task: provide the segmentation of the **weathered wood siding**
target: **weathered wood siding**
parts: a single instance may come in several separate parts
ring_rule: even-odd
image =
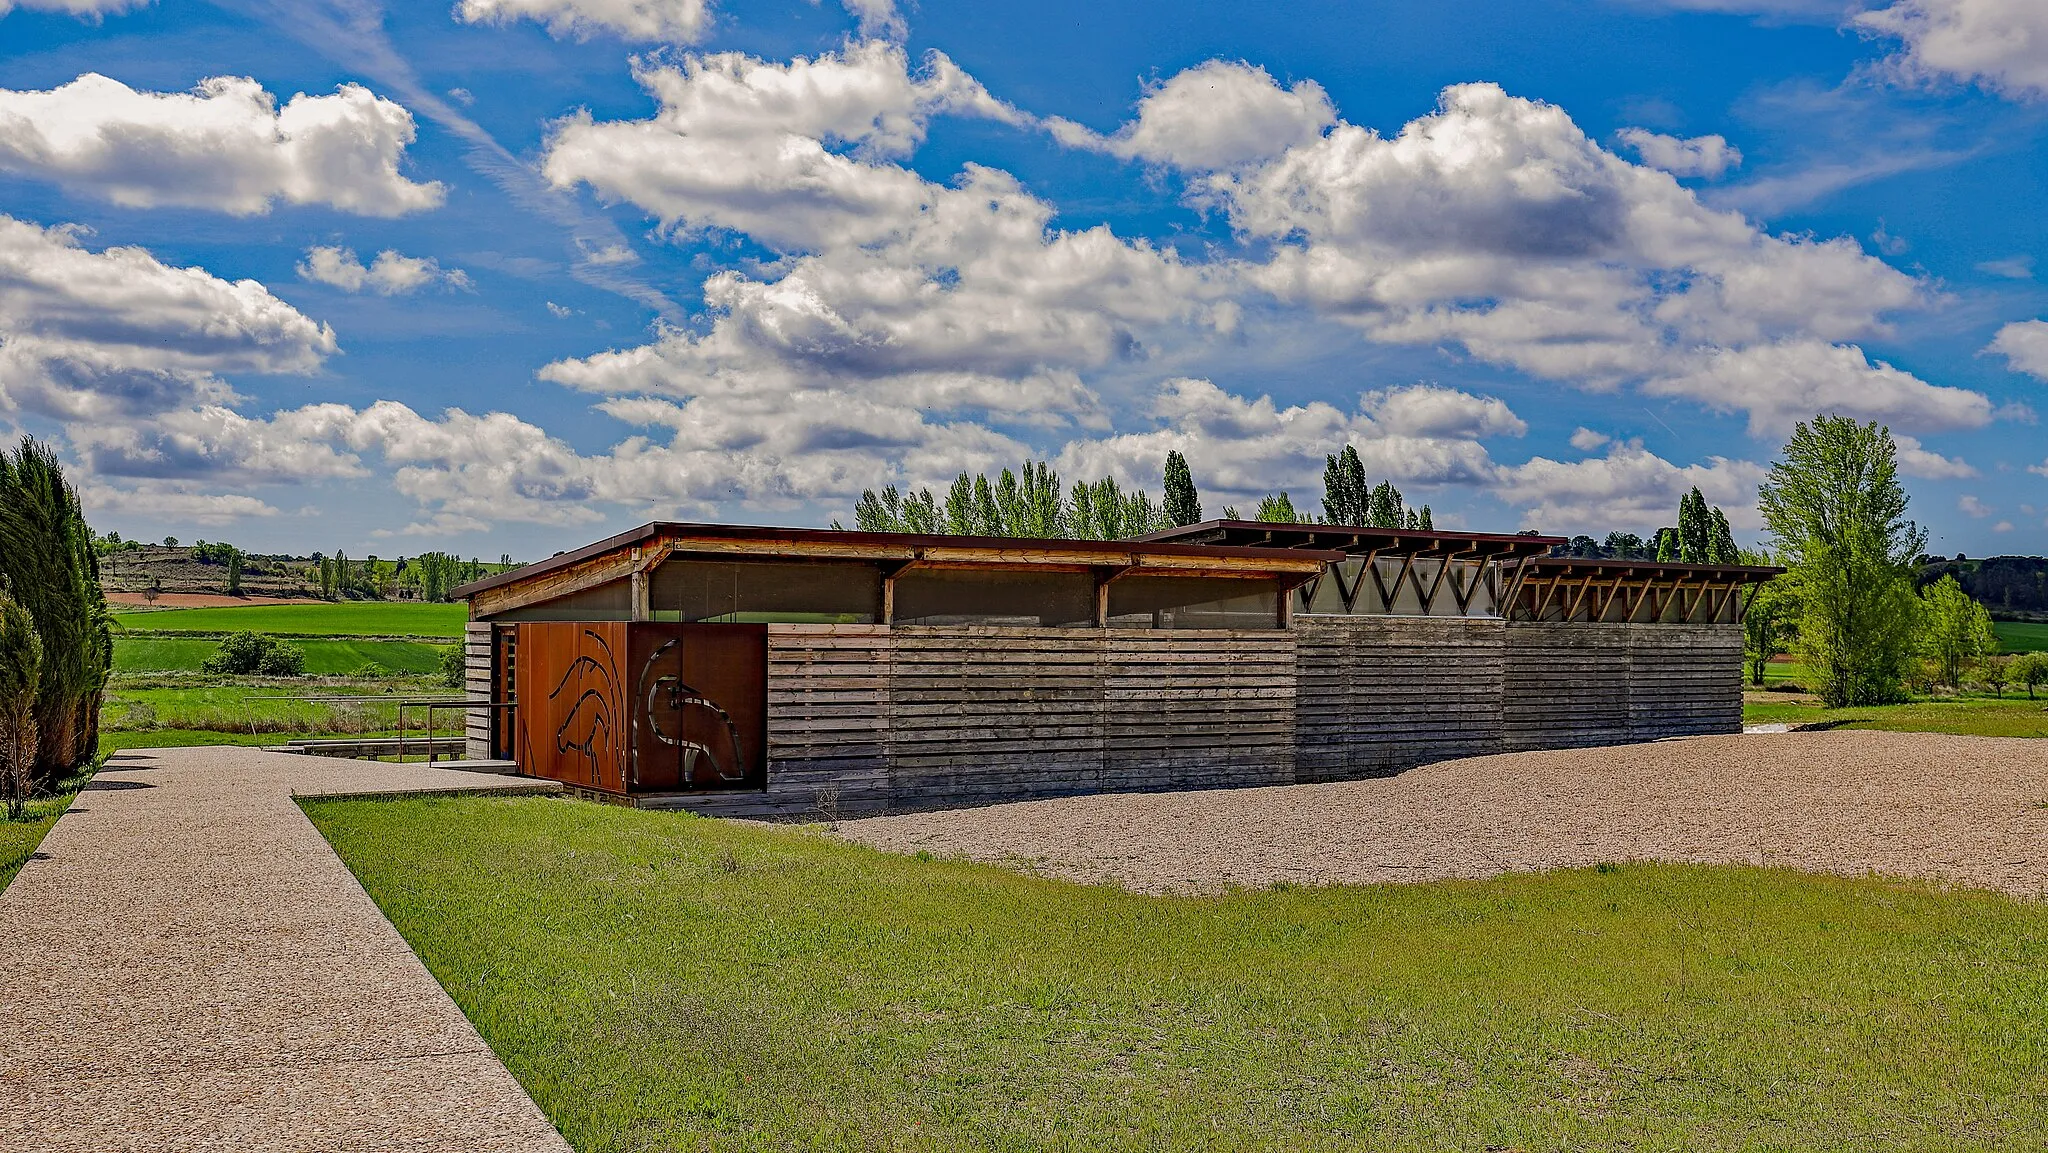
[[[1499,752],[1503,746],[1503,682],[1506,669],[1506,635],[1503,621],[1483,618],[1313,615],[1294,618],[1299,641],[1296,775],[1303,781],[1323,781],[1382,776],[1434,761]]]
[[[1294,780],[1295,636],[1287,631],[1118,630],[926,626],[776,625],[769,627],[769,808],[858,811],[975,803],[1090,792],[1284,783]]]
[[[1679,736],[1740,731],[1742,643],[1740,625],[1713,625],[1511,622],[1506,625],[1506,672],[1503,699],[1504,745],[1508,750],[1596,746]]]
[[[464,697],[471,701],[491,700],[493,684],[493,625],[488,622],[471,622],[466,625],[463,639],[464,655]],[[471,709],[465,713],[465,757],[472,759],[490,759],[494,754],[492,737],[493,711],[487,709]]]

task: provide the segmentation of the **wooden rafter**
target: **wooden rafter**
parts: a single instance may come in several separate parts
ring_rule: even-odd
[[[1595,578],[1594,574],[1589,573],[1584,579],[1575,593],[1569,607],[1561,618],[1565,621],[1571,621],[1575,619],[1586,594],[1591,588]]]

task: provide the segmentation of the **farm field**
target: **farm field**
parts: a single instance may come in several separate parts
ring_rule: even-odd
[[[186,632],[223,634],[244,631],[290,636],[421,637],[459,639],[468,616],[466,604],[403,602],[342,602],[328,604],[289,604],[119,612],[114,615],[125,629],[142,632]]]
[[[2038,902],[1882,880],[1830,878],[1746,867],[1635,864],[1422,884],[1233,891],[1211,896],[1151,897],[940,858],[887,854],[817,834],[558,800],[459,799],[306,803],[306,812],[574,1148],[953,1149],[1719,1148],[1836,1146],[1847,1133],[1874,1147],[2020,1147],[2048,1126],[2048,1028],[2035,1009],[2048,994],[2048,911]]]
[[[2048,623],[2037,622],[1993,621],[1993,628],[1999,640],[1999,652],[2012,653],[2048,650]]]
[[[385,640],[363,639],[328,640],[308,639],[289,642],[306,654],[306,672],[313,675],[342,676],[353,674],[369,665],[391,673],[430,674],[436,671],[449,645],[413,640]],[[113,669],[125,673],[170,672],[199,673],[204,662],[216,653],[220,643],[212,638],[165,636],[116,635]]]

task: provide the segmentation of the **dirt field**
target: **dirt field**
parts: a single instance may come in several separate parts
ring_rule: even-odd
[[[1239,790],[1094,796],[841,822],[841,835],[882,848],[1008,863],[1042,873],[1154,892],[1210,891],[1231,886],[1422,881],[1635,860],[1762,864],[1833,873],[1926,877],[2033,897],[2048,890],[2048,741],[1843,731],[1712,737],[1610,748],[1501,755],[1436,764],[1382,780]]]
[[[167,609],[210,608],[262,605],[327,603],[312,598],[251,596],[234,597],[221,594],[161,593],[152,604],[141,592],[109,592],[105,596],[109,604],[126,609],[144,608]]]

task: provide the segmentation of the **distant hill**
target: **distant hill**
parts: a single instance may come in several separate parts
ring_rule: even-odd
[[[160,593],[197,594],[223,594],[228,582],[228,565],[211,550],[130,543],[118,548],[103,551],[100,557],[101,585],[108,593],[143,593],[154,587]],[[317,578],[313,575],[311,558],[242,554],[241,592],[246,596],[270,598],[300,598],[317,596]]]
[[[2048,557],[2000,556],[1980,559],[1950,559],[1928,558],[1923,564],[1919,579],[1922,585],[1936,581],[1945,575],[1953,575],[1965,591],[1985,605],[1994,616],[2012,619],[2048,618]]]

